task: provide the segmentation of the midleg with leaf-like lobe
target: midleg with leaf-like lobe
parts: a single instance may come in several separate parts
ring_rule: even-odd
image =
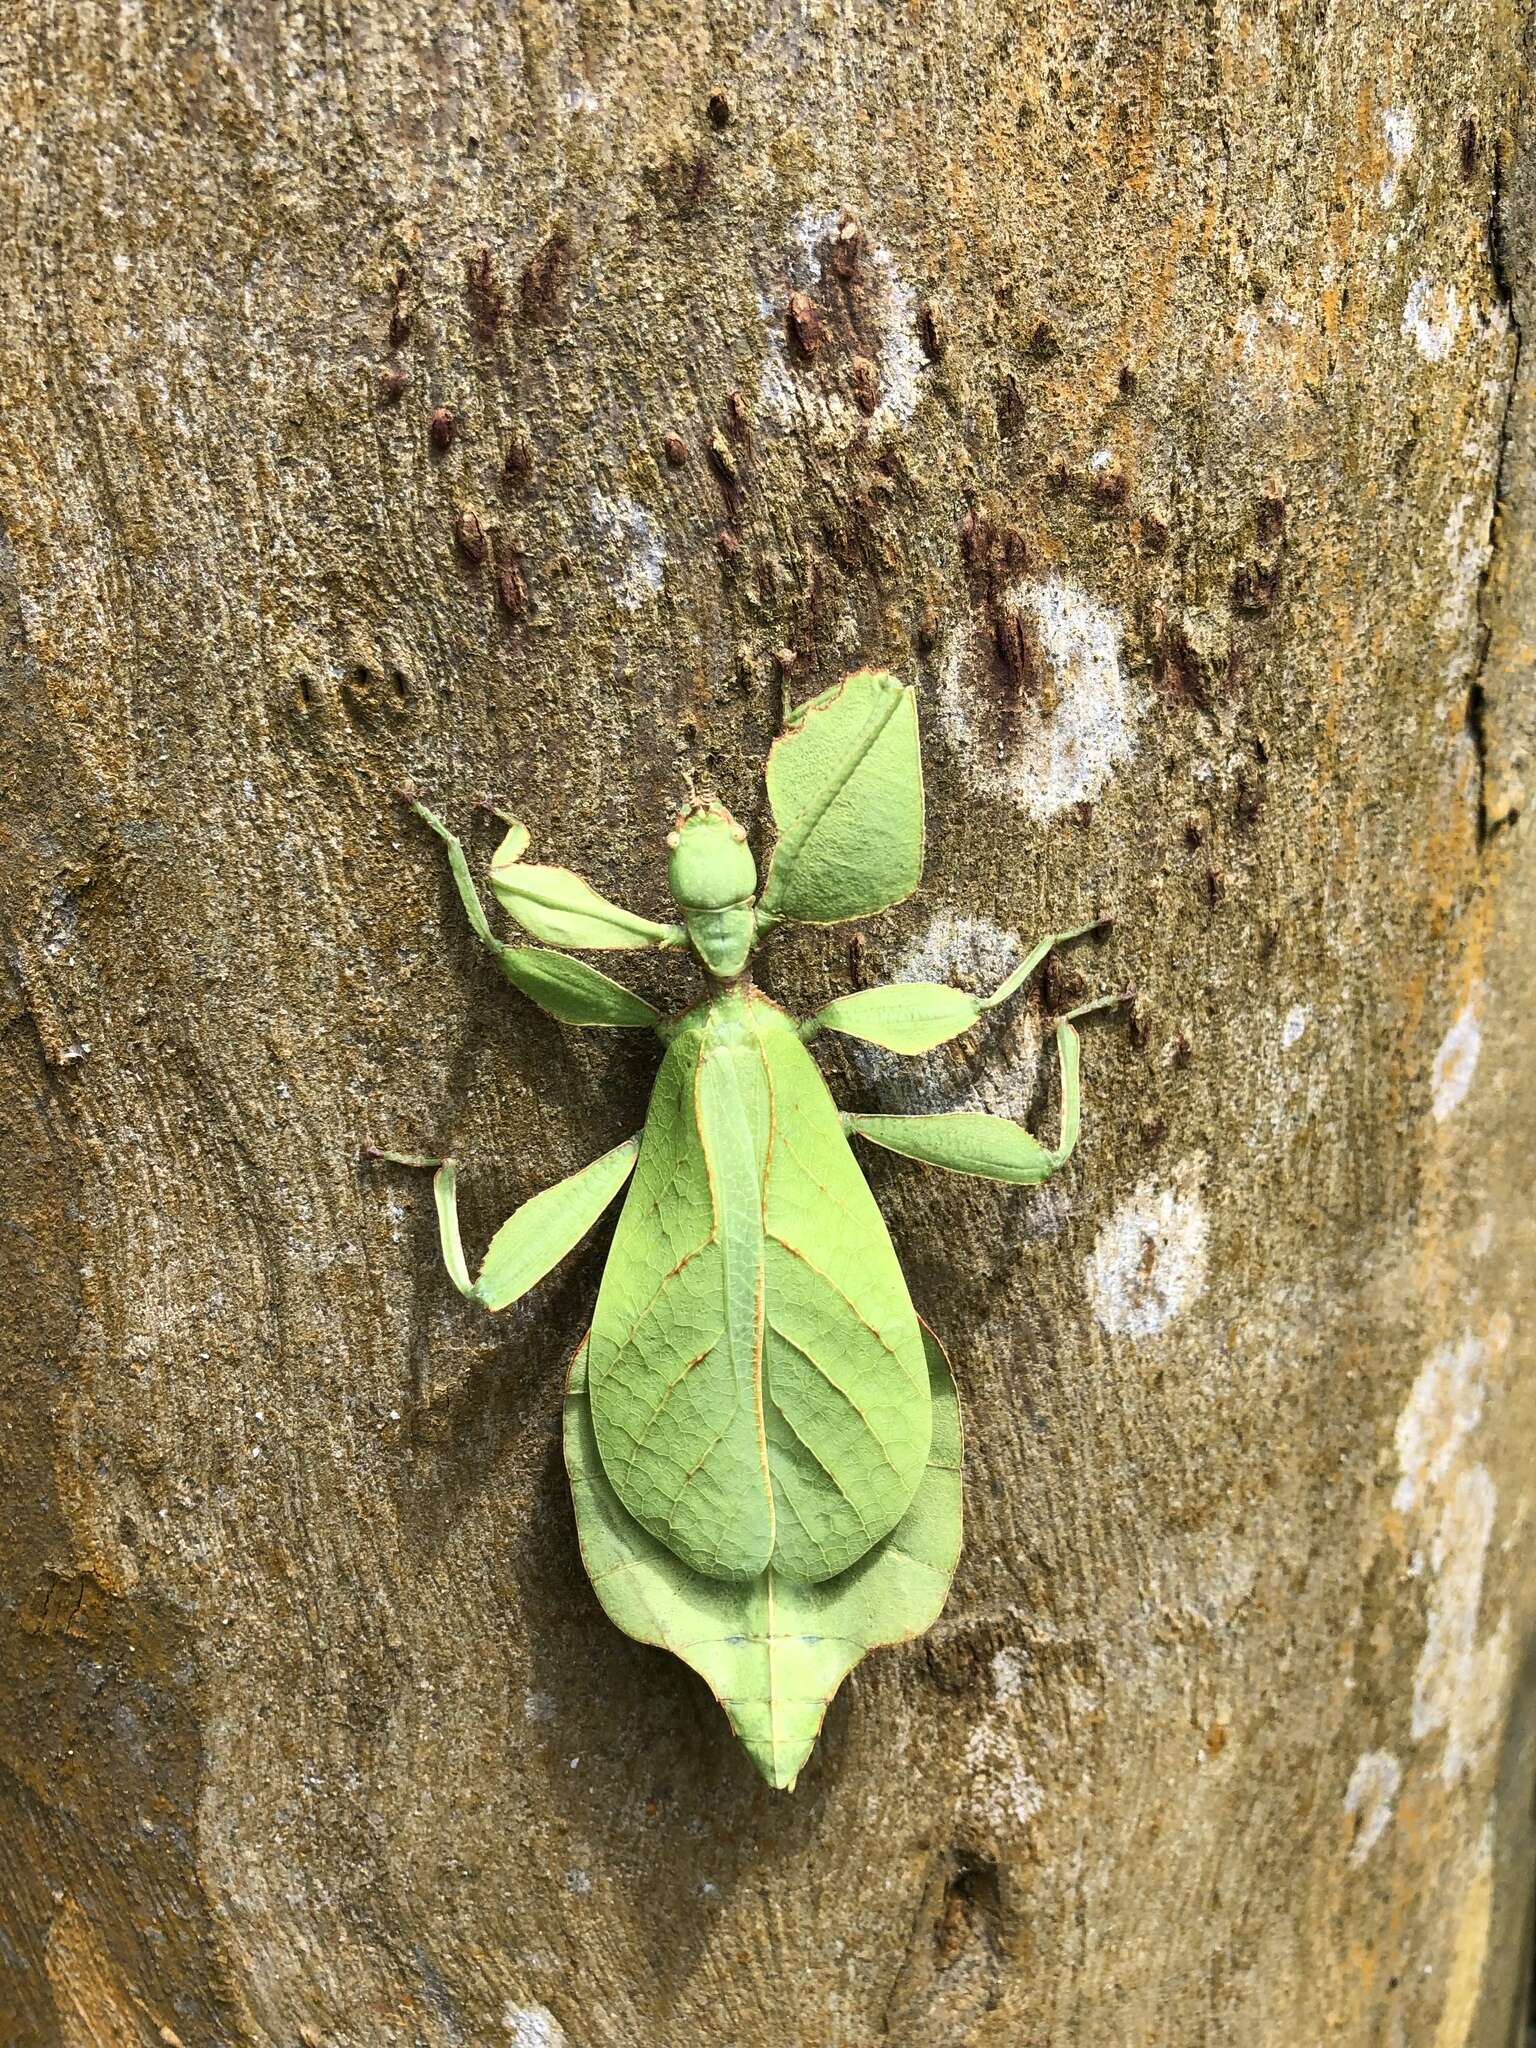
[[[1113,997],[1085,1005],[1060,1019],[1056,1028],[1061,1091],[1060,1136],[1055,1147],[1044,1145],[1018,1123],[984,1112],[957,1112],[922,1115],[842,1113],[843,1131],[860,1136],[901,1155],[957,1173],[1026,1185],[1042,1183],[1071,1157],[1080,1135],[1080,1039],[1073,1020],[1122,998]]]
[[[477,1279],[471,1279],[462,1244],[456,1199],[456,1161],[368,1149],[369,1155],[385,1162],[420,1168],[435,1167],[433,1187],[444,1264],[457,1291],[493,1312],[510,1306],[549,1273],[582,1240],[628,1179],[639,1153],[639,1136],[625,1141],[570,1176],[528,1199],[502,1224],[493,1237]]]
[[[814,1582],[844,1570],[897,1523],[926,1466],[932,1410],[920,1327],[881,1216],[844,1138],[835,1107],[790,1018],[756,992],[729,991],[701,1005],[678,1024],[654,1090],[634,1181],[619,1222],[594,1313],[590,1376],[593,1424],[606,1473],[628,1512],[693,1569],[715,1578],[749,1578],[769,1565]]]
[[[982,997],[946,985],[926,982],[898,983],[860,990],[837,998],[799,1026],[799,1036],[807,1043],[826,1029],[903,1054],[922,1054],[965,1033],[987,1013],[1009,1000],[1053,950],[1101,928],[1102,919],[1088,925],[1049,935],[1038,942],[990,996]]]

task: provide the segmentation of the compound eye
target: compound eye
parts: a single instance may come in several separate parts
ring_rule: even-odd
[[[680,833],[676,829],[667,834],[665,842],[669,849],[676,849],[680,843]]]

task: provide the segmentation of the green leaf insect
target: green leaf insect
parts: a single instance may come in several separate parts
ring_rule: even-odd
[[[667,839],[675,921],[653,921],[606,899],[570,870],[526,862],[529,833],[513,820],[489,870],[492,894],[538,946],[505,943],[492,932],[458,839],[414,796],[412,806],[444,843],[468,922],[517,989],[566,1024],[655,1030],[666,1047],[642,1132],[520,1207],[496,1233],[474,1277],[460,1241],[453,1160],[375,1152],[394,1163],[432,1168],[443,1258],[458,1291],[491,1311],[516,1302],[574,1248],[628,1183],[587,1334],[569,1371],[563,1435],[582,1557],[602,1607],[626,1634],[669,1650],[705,1678],[768,1784],[792,1789],[839,1684],[868,1649],[917,1636],[940,1614],[961,1549],[961,1421],[955,1383],[941,1348],[916,1314],[886,1227],[849,1144],[853,1135],[935,1167],[1025,1186],[1042,1182],[1072,1155],[1080,1116],[1078,1018],[1110,997],[1057,1019],[1061,1137],[1049,1146],[1006,1118],[966,1112],[906,1116],[839,1112],[807,1045],[826,1030],[913,1055],[955,1039],[1016,993],[1054,947],[1095,927],[1045,937],[987,997],[928,982],[858,990],[799,1023],[753,986],[753,949],[779,923],[830,924],[883,911],[917,889],[923,858],[923,791],[915,691],[883,671],[861,671],[791,712],[767,760],[766,790],[777,836],[761,887],[745,830],[715,799],[690,804]],[[704,972],[704,999],[670,1018],[565,949],[687,949]]]

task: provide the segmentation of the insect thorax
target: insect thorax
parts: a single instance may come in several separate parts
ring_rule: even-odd
[[[719,979],[734,979],[742,972],[752,947],[755,929],[754,911],[748,903],[710,910],[693,910],[684,912],[684,923],[693,949],[709,973]]]

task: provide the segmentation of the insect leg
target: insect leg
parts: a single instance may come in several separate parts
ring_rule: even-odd
[[[498,955],[507,950],[492,932],[472,877],[462,843],[441,818],[403,788],[400,792],[412,809],[445,845],[455,885],[471,927],[481,942]]]
[[[1073,1153],[1080,1133],[1080,1039],[1074,1024],[1079,1017],[1123,1000],[1119,995],[1088,1003],[1060,1018],[1056,1028],[1061,1093],[1060,1134],[1055,1146],[1045,1145],[1016,1122],[983,1112],[960,1112],[925,1115],[843,1114],[841,1120],[847,1134],[862,1136],[884,1148],[946,1170],[1021,1185],[1040,1184],[1061,1167]]]
[[[392,1164],[435,1169],[433,1185],[443,1260],[451,1281],[460,1293],[494,1312],[511,1305],[547,1275],[579,1242],[620,1190],[635,1165],[640,1143],[638,1133],[584,1168],[527,1200],[495,1233],[477,1278],[471,1279],[463,1247],[456,1205],[456,1161],[365,1148],[366,1155]]]
[[[1103,919],[1092,924],[1043,937],[990,996],[979,996],[941,984],[922,982],[892,984],[860,990],[837,998],[798,1027],[802,1041],[809,1041],[828,1029],[901,1054],[921,1054],[952,1040],[974,1027],[982,1015],[1010,1000],[1053,950],[1100,928]]]
[[[1110,920],[1097,918],[1087,924],[1062,932],[1047,935],[1034,946],[1020,965],[1011,973],[991,996],[981,1000],[980,1006],[983,1011],[994,1009],[1011,998],[1053,951],[1106,927]]]
[[[550,948],[506,944],[494,935],[472,877],[462,843],[441,818],[413,797],[407,798],[412,808],[445,845],[456,888],[474,934],[495,957],[506,978],[544,1012],[564,1023],[583,1026],[654,1029],[661,1023],[660,1013],[648,1002],[587,963]]]

